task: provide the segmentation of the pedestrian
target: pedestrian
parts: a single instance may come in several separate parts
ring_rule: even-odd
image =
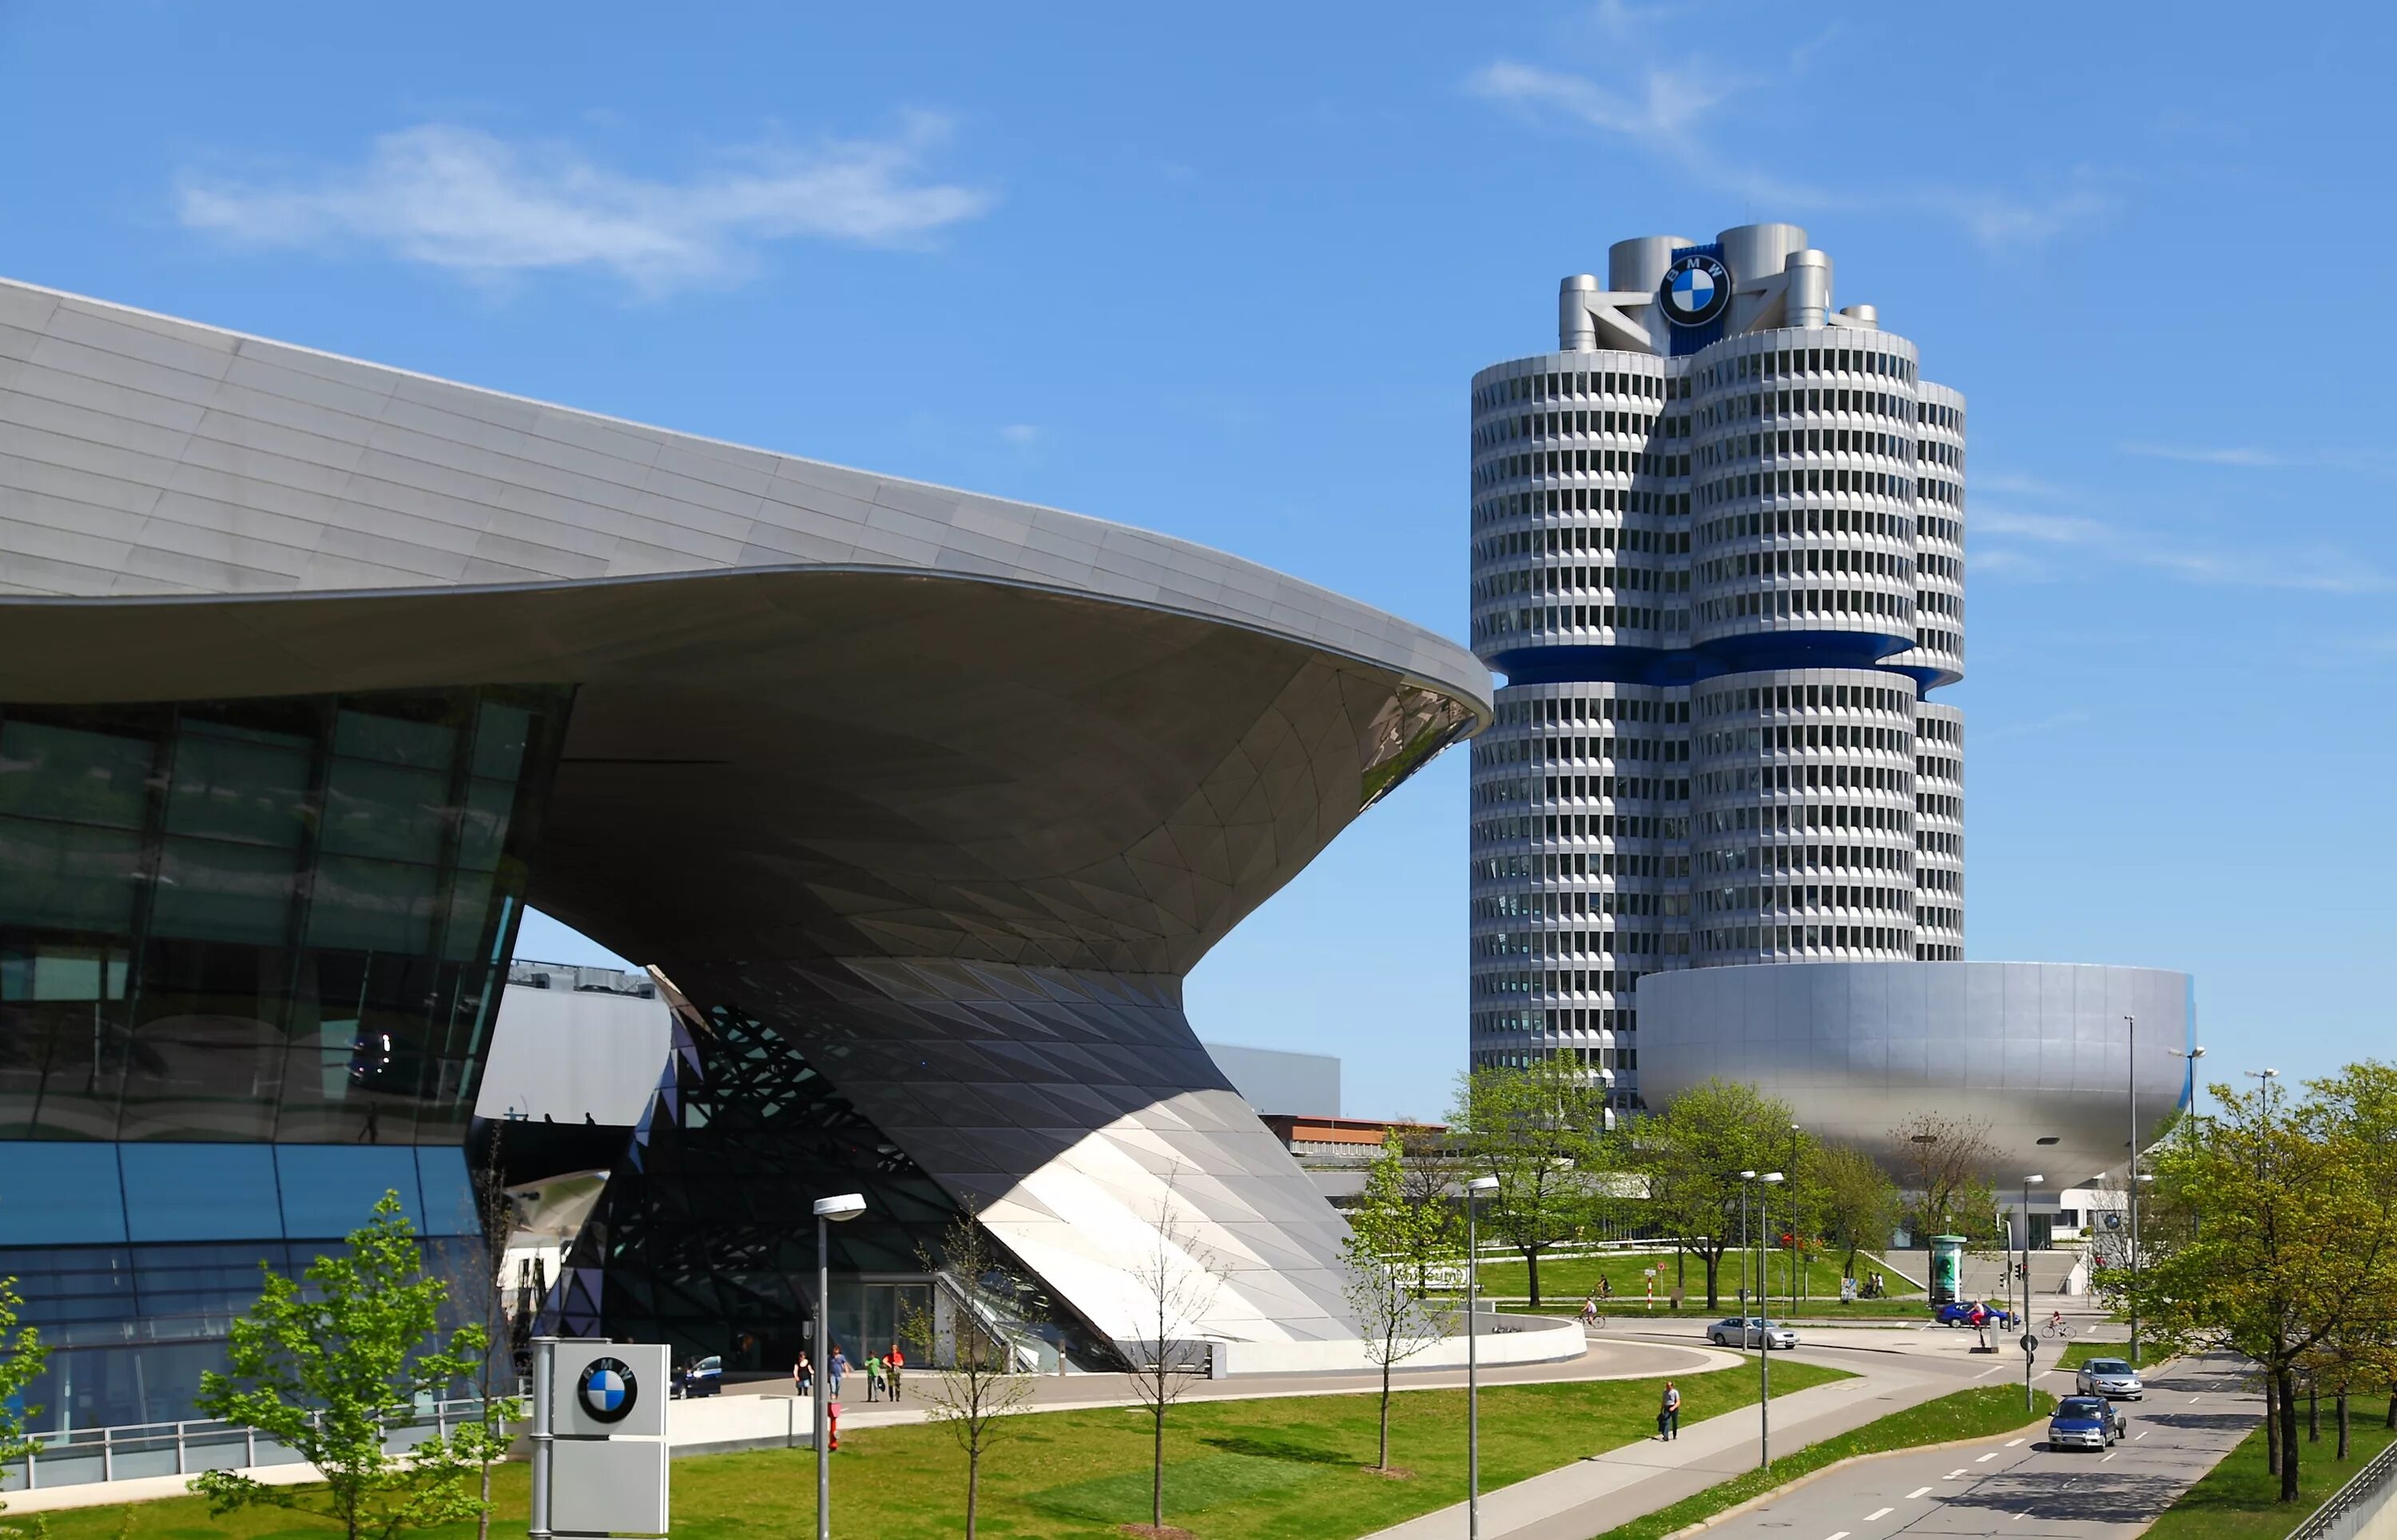
[[[868,1379],[868,1402],[881,1399],[881,1393],[885,1387],[886,1366],[883,1360],[877,1356],[869,1356],[866,1361],[865,1368]]]
[[[807,1397],[811,1390],[812,1367],[806,1353],[803,1349],[797,1354],[793,1370],[795,1396]]]
[[[1661,1440],[1677,1440],[1679,1416],[1681,1403],[1681,1394],[1675,1383],[1668,1380],[1664,1390],[1657,1417],[1658,1436]]]
[[[829,1394],[837,1398],[840,1393],[842,1382],[849,1371],[850,1365],[840,1346],[836,1342],[832,1347],[826,1368]]]
[[[904,1361],[901,1348],[894,1343],[891,1347],[886,1358],[890,1399],[895,1402],[901,1400],[901,1380]]]

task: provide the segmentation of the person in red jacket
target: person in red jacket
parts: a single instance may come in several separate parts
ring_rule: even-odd
[[[890,1400],[895,1402],[901,1400],[902,1383],[902,1373],[904,1362],[904,1355],[897,1344],[893,1343],[890,1348],[886,1361]]]

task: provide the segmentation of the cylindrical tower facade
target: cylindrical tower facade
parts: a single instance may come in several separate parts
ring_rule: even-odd
[[[1645,973],[1698,965],[1802,960],[1946,960],[1962,957],[1961,780],[1927,778],[1961,771],[1961,714],[1921,697],[1962,677],[1962,403],[1954,392],[1922,383],[1914,343],[1881,329],[1872,306],[1829,311],[1831,261],[1791,225],[1731,230],[1707,246],[1667,236],[1616,243],[1605,291],[1579,276],[1560,287],[1560,351],[1502,363],[1474,377],[1471,402],[1472,644],[1503,676],[1496,724],[1475,743],[1472,800],[1473,1062],[1514,1064],[1565,1050],[1610,1074],[1622,1103],[1637,1106],[1637,981]]]

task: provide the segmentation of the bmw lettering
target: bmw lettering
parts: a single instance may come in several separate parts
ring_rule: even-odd
[[[1667,272],[1659,291],[1660,301],[1669,321],[1683,326],[1704,325],[1719,317],[1730,303],[1734,285],[1732,273],[1719,259],[1704,254],[1690,254],[1676,259]]]
[[[583,1411],[594,1420],[603,1423],[615,1423],[629,1415],[636,1402],[638,1394],[637,1380],[629,1366],[615,1358],[604,1357],[594,1360],[583,1370],[576,1391]]]

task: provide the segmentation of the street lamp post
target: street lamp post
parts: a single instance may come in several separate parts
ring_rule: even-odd
[[[1749,1262],[1749,1234],[1748,1215],[1750,1185],[1756,1180],[1758,1174],[1755,1170],[1744,1170],[1739,1174],[1742,1184],[1742,1223],[1741,1229],[1739,1301],[1744,1321],[1750,1294],[1748,1276]]]
[[[2022,1289],[2021,1294],[2022,1308],[2019,1321],[2024,1357],[2025,1411],[2029,1412],[2032,1406],[2032,1368],[2035,1350],[2031,1345],[2035,1340],[2030,1323],[2031,1294],[2028,1266],[2030,1225],[2030,1187],[2044,1183],[2043,1175],[2032,1174],[2023,1177],[2021,1221]]]
[[[2183,1057],[2187,1062],[2183,1122],[2186,1127],[2193,1127],[2195,1117],[2194,1091],[2196,1061],[2205,1056],[2207,1050],[2202,1045],[2195,1045],[2187,1050],[2177,1049],[2168,1050],[2176,1056]]]
[[[817,1224],[817,1282],[815,1310],[813,1376],[811,1387],[811,1424],[817,1475],[816,1540],[829,1540],[829,1450],[827,1440],[827,1405],[831,1389],[828,1338],[828,1224],[851,1220],[865,1209],[864,1196],[853,1193],[817,1200],[812,1206]]]
[[[2133,1281],[2130,1300],[2130,1361],[2135,1369],[2139,1365],[2138,1283],[2139,1248],[2138,1186],[2139,1127],[2136,1111],[2136,1016],[2125,1015],[2128,1058],[2127,1090],[2130,1117],[2130,1149],[2126,1183],[2130,1228],[2129,1249],[2129,1268]]]
[[[1478,1394],[1478,1333],[1476,1298],[1478,1287],[1477,1211],[1479,1197],[1499,1188],[1496,1176],[1479,1176],[1466,1183],[1467,1232],[1468,1441],[1468,1540],[1479,1540]]]
[[[1760,1406],[1760,1469],[1770,1466],[1769,1408],[1770,1386],[1769,1367],[1770,1345],[1769,1309],[1761,1309],[1759,1317]],[[1767,1187],[1784,1182],[1784,1174],[1777,1172],[1759,1174],[1751,1171],[1743,1173],[1744,1209],[1748,1182],[1753,1182]],[[1761,1189],[1758,1193],[1758,1236],[1760,1278],[1763,1265],[1761,1251],[1767,1228],[1765,1193]],[[1769,1307],[1769,1294],[1764,1294],[1761,1301]]]
[[[1800,1301],[1803,1273],[1801,1239],[1797,1232],[1797,1219],[1798,1206],[1793,1196],[1791,1208],[1792,1217],[1792,1243],[1790,1251],[1792,1314],[1794,1320],[1800,1312]],[[1790,1126],[1792,1147],[1788,1175],[1794,1188],[1800,1171],[1800,1125],[1794,1122]]]

